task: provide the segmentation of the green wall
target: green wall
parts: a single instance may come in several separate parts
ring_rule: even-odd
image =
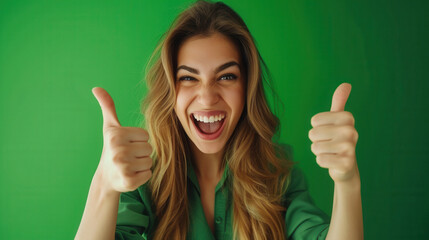
[[[293,146],[295,159],[299,161],[309,180],[311,194],[319,207],[331,215],[333,192],[333,183],[327,171],[318,166],[310,149],[311,142],[308,138],[311,117],[319,112],[329,111],[333,92],[341,82],[352,83],[352,91],[345,109],[354,115],[358,132],[357,159],[361,175],[365,239],[429,239],[429,199],[427,173],[429,169],[428,147],[428,66],[429,60],[428,1],[372,0],[356,1],[259,1],[248,1],[225,1],[244,18],[256,40],[262,55],[271,70],[275,87],[285,107],[279,115],[282,121],[281,139]],[[3,1],[0,7],[0,239],[72,239],[77,230],[83,211],[90,182],[99,160],[102,146],[102,116],[99,106],[91,92],[91,87],[100,86],[109,91],[115,101],[119,118],[123,126],[137,126],[142,117],[139,112],[139,102],[146,92],[141,82],[145,65],[158,40],[174,18],[190,1]]]

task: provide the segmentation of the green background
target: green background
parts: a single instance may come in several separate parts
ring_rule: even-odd
[[[311,142],[308,137],[311,117],[319,112],[329,111],[333,92],[343,82],[352,83],[352,91],[345,109],[354,115],[359,138],[356,151],[361,178],[365,239],[429,239],[428,220],[429,215],[428,170],[428,106],[429,20],[427,16],[429,1],[375,0],[353,1],[254,1],[226,1],[247,23],[272,74],[275,87],[284,105],[284,111],[278,113],[282,123],[281,140],[293,146],[295,160],[299,161],[309,180],[310,191],[317,205],[330,215],[332,210],[333,184],[326,169],[319,168],[310,149]],[[106,89],[115,101],[119,118],[123,126],[137,126],[142,119],[139,108],[145,89],[142,80],[146,63],[162,33],[166,31],[172,21],[191,1],[14,1],[0,1],[0,239],[72,239],[76,233],[83,211],[91,179],[99,160],[102,147],[102,117],[100,108],[91,92],[92,87],[99,86]]]

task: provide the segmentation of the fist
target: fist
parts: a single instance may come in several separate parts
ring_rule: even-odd
[[[314,115],[311,120],[311,124],[313,127],[309,132],[309,137],[312,142],[311,150],[316,156],[316,162],[320,167],[329,169],[329,174],[335,183],[346,182],[359,175],[356,160],[356,156],[355,151],[358,138],[358,134],[354,126],[355,120],[353,116],[350,112],[344,111],[345,105],[351,90],[351,85],[347,83],[343,83],[338,87],[334,93],[330,112],[324,112]]]
[[[102,88],[96,86],[92,91],[101,108],[103,117],[103,146],[102,155],[96,172],[101,178],[102,184],[106,191],[126,192],[134,190],[149,180],[152,174],[151,168],[152,164],[152,160],[150,156],[152,152],[152,148],[148,141],[148,133],[143,129],[135,127],[122,127],[117,117],[113,100],[107,92]]]

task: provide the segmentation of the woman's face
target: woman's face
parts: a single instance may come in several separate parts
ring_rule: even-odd
[[[180,47],[178,53],[176,83],[176,92],[177,96],[176,100],[175,111],[185,131],[192,142],[202,153],[209,154],[217,153],[223,150],[226,143],[232,134],[242,113],[245,102],[245,83],[240,70],[241,69],[240,54],[234,43],[222,34],[216,33],[208,37],[204,36],[195,36],[185,41]]]

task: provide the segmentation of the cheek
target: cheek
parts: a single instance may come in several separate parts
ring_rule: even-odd
[[[174,109],[175,109],[176,113],[181,121],[185,120],[187,118],[187,114],[186,111],[190,101],[190,93],[187,93],[186,91],[179,89],[178,89],[176,93],[176,101]]]
[[[233,111],[236,111],[236,114],[241,115],[241,113],[245,104],[245,97],[244,88],[240,86],[228,92],[227,100],[228,98],[229,100],[231,108],[232,106]]]

